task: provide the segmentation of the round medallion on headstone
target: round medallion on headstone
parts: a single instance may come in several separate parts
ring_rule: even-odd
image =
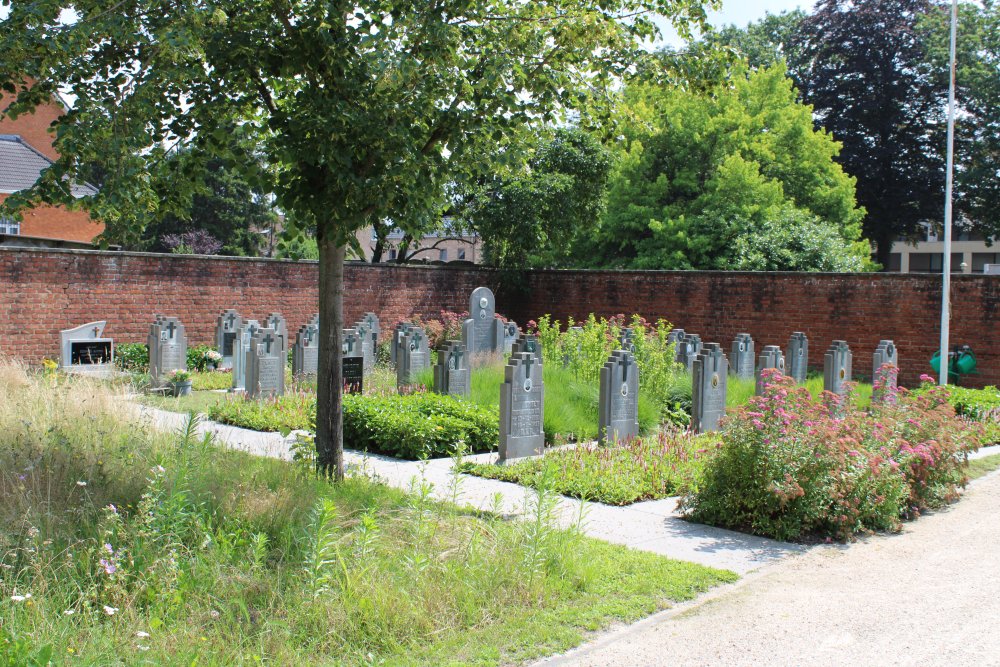
[[[347,353],[348,349],[348,345],[345,343],[343,343],[342,346],[342,351],[343,353]]]
[[[889,344],[886,348],[886,353],[887,355],[890,359],[895,356],[895,349],[893,344]]]
[[[842,381],[846,378],[846,369],[842,367],[839,372],[839,376]]]
[[[741,341],[738,346],[739,353],[740,352],[745,352],[746,350],[746,345],[745,343]]]
[[[804,350],[800,347],[797,352],[798,357],[802,357],[804,353]]]
[[[515,324],[513,323],[508,323],[507,327],[507,331],[509,336],[515,336],[517,333],[517,328]]]
[[[719,376],[717,373],[713,375],[711,383],[711,384],[713,388],[717,388],[719,384]]]
[[[457,369],[457,365],[456,360],[453,356],[449,361],[449,367],[452,371]]]
[[[634,344],[630,343],[627,347],[627,349],[629,352],[634,354],[636,350],[636,348]]]
[[[417,343],[411,342],[409,346],[409,348],[411,352],[416,350],[417,348],[416,344]]]
[[[621,387],[621,394],[623,397],[627,397],[629,392],[627,383],[623,383]]]
[[[487,308],[487,307],[489,303],[488,299],[485,297],[481,297],[480,302],[480,307],[483,309]]]
[[[785,367],[785,362],[783,358],[782,358],[778,360],[777,368],[781,371],[783,371]]]
[[[533,386],[532,381],[530,378],[526,378],[523,385],[523,389],[526,393],[531,391]]]

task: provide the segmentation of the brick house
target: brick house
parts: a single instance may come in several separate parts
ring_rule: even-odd
[[[16,119],[7,118],[4,112],[12,100],[11,95],[1,94],[0,99],[0,203],[11,194],[33,185],[40,175],[58,156],[50,127],[67,109],[59,99],[52,99],[48,104],[37,107],[33,113],[21,115]],[[40,206],[23,212],[21,221],[0,217],[0,245],[13,241],[18,244],[37,245],[51,245],[55,242],[70,242],[74,244],[88,244],[105,229],[103,223],[92,220],[87,212],[71,210],[61,206]],[[86,183],[72,186],[72,194],[78,198],[96,193],[95,189]]]

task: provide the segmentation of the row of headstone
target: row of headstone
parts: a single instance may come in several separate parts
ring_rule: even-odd
[[[168,374],[174,370],[187,370],[187,342],[184,327],[176,317],[168,317],[158,314],[150,326],[147,342],[149,354],[149,369],[152,387],[156,388],[164,386]]]

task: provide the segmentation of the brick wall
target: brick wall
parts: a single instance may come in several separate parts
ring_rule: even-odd
[[[663,317],[708,341],[722,342],[727,350],[736,332],[751,332],[759,346],[776,343],[785,348],[791,331],[804,330],[810,338],[810,364],[820,368],[824,351],[832,339],[846,339],[854,350],[856,373],[869,374],[871,353],[880,338],[892,338],[899,345],[904,382],[912,383],[928,369],[927,362],[939,343],[940,277],[909,274],[761,274],[709,272],[633,272],[535,271],[514,288],[500,289],[498,274],[478,267],[403,267],[387,265],[348,265],[345,306],[350,322],[369,310],[376,312],[386,326],[415,314],[434,315],[442,309],[467,310],[469,292],[483,284],[498,292],[498,309],[521,323],[548,312],[558,318],[637,313],[652,319]],[[274,310],[285,315],[293,332],[317,310],[316,263],[232,258],[201,258],[152,254],[0,249],[0,352],[36,361],[45,356],[58,356],[58,331],[96,320],[108,320],[107,334],[119,342],[142,342],[156,312],[180,317],[193,343],[211,342],[216,315],[229,306],[259,320]],[[956,276],[953,280],[952,342],[973,345],[982,374],[971,379],[968,385],[1000,384],[1000,278],[983,276]]]

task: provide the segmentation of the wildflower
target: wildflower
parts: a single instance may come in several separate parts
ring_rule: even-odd
[[[151,635],[147,632],[143,631],[138,631],[136,634],[137,637],[142,638],[149,638],[150,636]]]
[[[119,609],[105,605],[103,608],[104,612],[109,616],[112,616],[119,611]]]
[[[116,514],[118,513],[117,507],[113,504],[109,504],[107,508],[109,510],[113,513]]]
[[[15,594],[10,597],[13,602],[24,602],[32,597],[32,593],[27,593],[23,595],[19,595]]]
[[[215,619],[219,618],[220,614],[218,611],[214,609],[210,611],[210,616],[214,619]]]
[[[85,481],[79,480],[81,481],[77,481],[76,484],[79,487],[85,487],[87,486],[87,482]]]
[[[136,645],[139,650],[144,652],[149,650],[149,646],[145,646],[140,644]]]
[[[99,563],[105,570],[106,574],[111,575],[115,573],[117,568],[113,561],[109,561],[105,559],[100,559]]]
[[[67,616],[71,616],[75,614],[75,610],[73,609],[68,609],[63,612],[63,614]]]

